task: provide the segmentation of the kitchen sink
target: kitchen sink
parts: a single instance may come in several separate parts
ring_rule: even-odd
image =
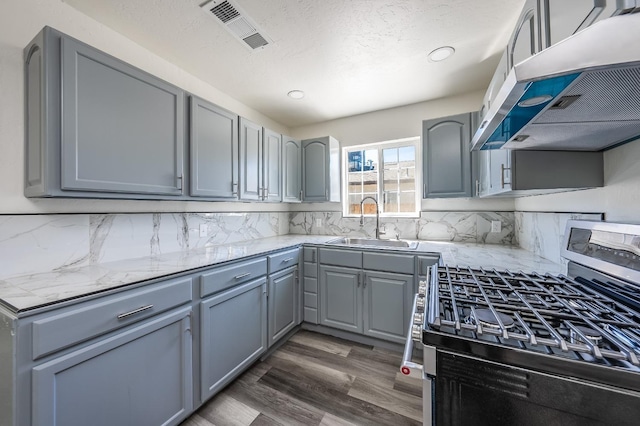
[[[415,250],[419,243],[415,241],[395,240],[386,240],[367,238],[362,238],[342,237],[328,242],[326,244],[331,244],[353,246],[364,246],[382,248],[398,248],[402,249]]]

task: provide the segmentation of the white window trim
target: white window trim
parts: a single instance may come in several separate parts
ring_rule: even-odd
[[[375,148],[391,148],[411,145],[415,146],[416,160],[416,170],[415,175],[416,189],[415,193],[417,210],[412,213],[380,213],[380,217],[391,218],[419,218],[422,208],[422,149],[421,136],[417,136],[407,138],[364,144],[348,146],[342,148],[342,168],[341,172],[342,176],[342,211],[343,217],[360,217],[360,215],[352,214],[348,212],[348,181],[347,177],[348,165],[348,151],[363,150]],[[364,217],[375,217],[375,215],[365,213]],[[381,157],[378,162],[381,163]]]

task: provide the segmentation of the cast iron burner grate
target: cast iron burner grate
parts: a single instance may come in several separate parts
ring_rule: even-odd
[[[501,344],[506,346],[574,359],[636,370],[640,370],[640,314],[632,308],[620,303],[584,284],[562,275],[557,277],[547,274],[501,271],[471,268],[440,266],[436,279],[430,279],[428,325],[436,330],[478,340]]]

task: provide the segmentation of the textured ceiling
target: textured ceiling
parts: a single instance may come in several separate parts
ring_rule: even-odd
[[[505,44],[525,0],[236,0],[236,2],[274,43],[264,50],[251,52],[200,7],[204,0],[64,0],[71,6],[131,39],[250,107],[288,127],[294,127],[367,112],[434,99],[486,88],[497,63],[499,53]],[[455,55],[442,63],[428,62],[427,53],[442,45],[450,45],[456,49]],[[285,95],[292,89],[301,89],[307,94],[303,100],[292,100]]]

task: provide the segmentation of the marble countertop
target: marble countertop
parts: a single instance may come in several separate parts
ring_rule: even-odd
[[[94,294],[154,279],[255,255],[259,255],[305,243],[321,245],[337,237],[333,236],[301,235],[286,235],[195,249],[187,252],[178,252],[147,257],[80,267],[69,267],[62,269],[32,274],[4,278],[0,277],[0,303],[14,313],[22,315],[40,308],[64,301]],[[520,248],[508,246],[421,241],[416,251],[423,252],[441,253],[444,263],[450,265],[480,266],[485,268],[508,269],[513,271],[563,273],[563,267]]]

